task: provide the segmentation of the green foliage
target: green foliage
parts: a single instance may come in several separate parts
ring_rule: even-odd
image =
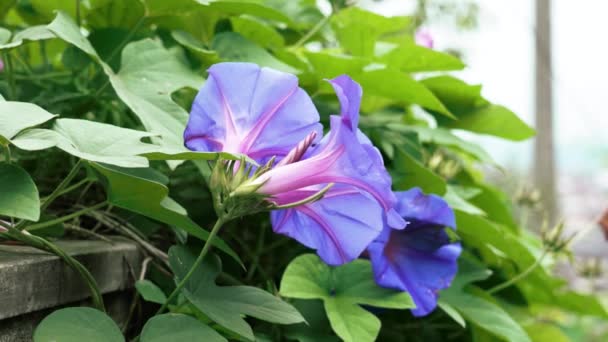
[[[0,80],[0,220],[15,223],[11,234],[24,230],[38,236],[60,236],[76,225],[91,238],[119,233],[137,241],[154,260],[136,289],[147,305],[166,304],[171,313],[151,317],[141,330],[128,326],[127,337],[148,341],[175,340],[262,340],[335,341],[339,338],[348,341],[399,341],[409,337],[425,340],[567,340],[565,320],[537,318],[541,314],[552,318],[555,312],[580,320],[592,316],[599,320],[608,318],[604,305],[595,297],[570,290],[551,271],[557,256],[547,252],[547,245],[518,225],[509,196],[486,182],[482,167],[497,165],[485,149],[459,136],[456,129],[517,141],[532,137],[535,131],[508,109],[483,97],[481,85],[471,85],[445,72],[464,68],[464,63],[455,55],[415,45],[413,34],[421,18],[381,16],[351,5],[351,1],[331,1],[332,13],[324,16],[314,0],[88,0],[24,1],[0,1],[0,50],[5,67]],[[439,307],[430,317],[414,318],[404,310],[414,306],[408,294],[376,287],[369,262],[362,259],[340,267],[329,267],[297,243],[271,233],[267,216],[251,216],[227,224],[211,244],[222,252],[223,266],[218,256],[209,255],[186,284],[181,296],[168,296],[175,283],[184,278],[195,258],[191,250],[199,250],[209,238],[216,212],[209,188],[210,164],[248,157],[231,154],[186,151],[182,136],[195,93],[204,83],[208,66],[221,61],[250,62],[296,74],[324,119],[340,110],[327,79],[347,73],[363,86],[360,127],[381,150],[396,191],[417,187],[444,197],[456,211],[457,229],[452,238],[460,240],[465,250],[459,273],[450,289],[441,293]],[[34,337],[36,341],[124,341],[112,319],[93,309],[69,308],[56,311],[41,323]],[[523,273],[527,275],[496,293],[492,289]],[[0,240],[12,238],[9,233],[0,232]],[[277,293],[294,301],[285,303]]]
[[[16,165],[6,164],[0,164],[0,187],[2,190],[2,196],[0,196],[0,215],[10,216],[11,217],[36,221],[40,218],[40,201],[38,191],[34,182],[26,171]]]
[[[185,341],[202,342],[226,342],[227,340],[210,327],[202,323],[193,317],[181,314],[165,314],[156,316],[149,320],[144,327],[140,339],[143,342]]]
[[[54,341],[77,342],[81,341],[102,342],[120,342],[125,341],[120,330],[113,320],[102,312],[95,309],[84,307],[71,307],[58,310],[45,318],[36,329],[33,338],[34,342],[49,342]]]
[[[250,326],[243,319],[241,315],[249,316],[273,323],[284,324],[292,324],[304,321],[304,319],[298,311],[290,305],[265,291],[254,287],[244,286],[219,286],[215,285],[215,279],[221,270],[221,262],[216,256],[211,256],[199,267],[194,270],[194,276],[189,279],[185,287],[184,295],[196,308],[220,325],[250,340],[254,340],[254,336]],[[169,252],[171,265],[177,280],[182,279],[191,268],[194,263],[195,257],[186,247],[173,246]]]
[[[138,292],[143,298],[144,300],[160,304],[164,304],[167,300],[167,298],[163,291],[160,288],[150,281],[146,279],[140,280],[135,283],[135,286]]]
[[[376,316],[362,308],[360,305],[367,305],[381,308],[402,309],[416,307],[407,293],[381,288],[375,283],[369,261],[358,260],[340,267],[333,268],[322,262],[318,256],[311,254],[307,254],[298,257],[292,261],[285,271],[281,283],[280,293],[287,297],[303,299],[321,299],[332,327],[338,336],[347,341],[374,341],[380,329],[381,322]]]

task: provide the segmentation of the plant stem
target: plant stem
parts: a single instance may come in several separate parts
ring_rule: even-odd
[[[4,51],[3,55],[5,63],[7,78],[9,86],[9,94],[10,100],[16,100],[16,88],[14,76],[14,72],[11,57],[8,51]]]
[[[514,284],[527,276],[542,263],[543,260],[548,253],[548,250],[544,249],[540,257],[529,267],[521,273],[505,282],[504,282],[493,287],[486,292],[489,294],[494,294]]]
[[[215,237],[226,220],[224,217],[220,216],[216,222],[209,235],[198,257],[188,272],[184,277],[178,284],[174,291],[170,295],[155,315],[163,313],[169,304],[181,291],[185,286],[190,277],[192,276],[203,261],[208,252]]]
[[[74,166],[68,174],[52,193],[51,193],[41,205],[40,211],[43,211],[58,197],[60,196],[62,192],[72,180],[76,175],[80,169],[82,165],[82,161],[80,159]]]
[[[26,228],[29,230],[33,230],[43,228],[64,222],[83,215],[89,212],[99,209],[104,206],[108,204],[108,202],[104,201],[93,206],[89,207],[83,209],[61,217],[51,220],[30,225]]]
[[[295,49],[302,46],[305,43],[315,34],[321,29],[325,26],[330,19],[332,17],[333,13],[326,17],[325,17],[320,21],[309,31],[294,44],[294,45],[290,48]]]
[[[71,192],[80,187],[83,185],[87,184],[90,182],[92,182],[92,180],[88,178],[85,178],[71,186],[68,187],[61,191],[58,196],[61,196],[70,192]]]
[[[32,247],[52,253],[59,257],[77,272],[79,273],[89,288],[94,306],[100,310],[105,312],[105,308],[102,296],[96,281],[89,271],[79,262],[64,251],[52,243],[40,237],[12,228],[8,231],[10,236]]]
[[[248,282],[252,279],[257,267],[258,267],[260,259],[260,255],[263,253],[265,236],[266,228],[264,225],[260,225],[261,229],[259,236],[258,234],[258,239],[256,247],[256,250],[253,256],[252,264],[246,276],[246,281]]]

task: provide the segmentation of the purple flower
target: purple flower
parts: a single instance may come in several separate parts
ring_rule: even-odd
[[[416,44],[432,49],[434,45],[434,42],[433,37],[428,29],[422,28],[421,28],[416,31],[415,36],[415,40]]]
[[[0,59],[0,71],[1,73],[4,69],[4,64],[2,59]]]
[[[385,227],[380,235],[368,248],[376,281],[380,286],[397,289],[409,292],[416,306],[411,312],[416,316],[423,316],[433,311],[436,306],[439,290],[449,287],[457,271],[457,260],[461,252],[461,246],[459,242],[452,243],[444,230],[445,226],[455,228],[455,220],[453,211],[443,199],[434,195],[424,195],[418,187],[404,192],[395,192],[398,200],[396,207],[397,212],[408,221],[407,227],[401,231]]]
[[[341,103],[341,116],[330,117],[331,128],[330,133],[309,154],[305,154],[303,160],[275,168],[261,177],[260,182],[266,182],[259,188],[260,192],[272,195],[280,204],[292,202],[311,196],[328,183],[336,183],[321,200],[301,205],[287,210],[273,211],[271,215],[274,231],[292,237],[308,247],[316,249],[320,257],[329,265],[338,265],[355,260],[378,235],[385,224],[399,229],[404,227],[405,223],[393,208],[397,200],[391,190],[391,179],[384,167],[380,153],[357,127],[362,90],[360,86],[347,76],[341,76],[330,81]]]
[[[243,153],[262,163],[276,155],[280,161],[269,170],[245,182],[232,193],[239,194],[248,193],[249,189],[268,196],[268,200],[278,207],[300,204],[292,208],[272,211],[271,215],[274,231],[291,237],[316,251],[327,264],[336,265],[351,261],[359,256],[379,234],[385,225],[402,229],[406,224],[394,209],[396,198],[391,190],[391,179],[384,167],[380,153],[357,127],[361,94],[361,87],[346,75],[331,80],[342,106],[342,115],[330,117],[331,131],[318,142],[322,131],[317,112],[308,96],[298,86],[295,76],[245,63],[220,63],[210,68],[208,81],[196,97],[191,116],[184,136],[188,148],[200,151],[223,151]],[[324,198],[314,201],[306,201],[325,190]]]
[[[209,68],[207,81],[195,98],[184,136],[185,144],[191,150],[207,152],[224,151],[234,153],[243,153],[262,164],[273,156],[281,157],[285,155],[301,140],[314,130],[320,138],[322,130],[317,111],[308,95],[298,85],[298,79],[293,75],[262,67],[249,63],[218,63]]]

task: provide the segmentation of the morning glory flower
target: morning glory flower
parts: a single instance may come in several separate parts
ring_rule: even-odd
[[[434,42],[433,37],[428,29],[422,28],[421,28],[416,31],[415,36],[415,41],[418,45],[432,49],[434,45]]]
[[[405,222],[394,210],[396,199],[391,190],[391,179],[384,167],[380,153],[357,128],[361,87],[345,75],[330,81],[335,88],[342,107],[342,116],[331,116],[331,131],[321,140],[322,129],[317,111],[306,93],[298,87],[296,76],[246,63],[219,63],[210,68],[208,81],[196,97],[184,136],[186,147],[197,151],[242,153],[264,165],[251,172],[246,170],[237,176],[237,185],[226,195],[231,204],[241,196],[260,195],[274,210],[271,215],[274,231],[291,237],[316,251],[327,264],[336,265],[351,261],[359,256],[378,235],[386,224],[396,228],[404,228]]]
[[[405,227],[405,222],[394,209],[396,198],[391,190],[391,179],[384,166],[380,151],[373,146],[368,138],[357,128],[362,90],[360,86],[349,77],[344,75],[329,81],[333,86],[341,105],[341,115],[330,117],[331,128],[330,133],[309,154],[305,154],[303,160],[273,169],[261,177],[257,182],[262,184],[258,190],[272,195],[281,202],[293,202],[311,195],[320,190],[325,183],[336,183],[320,200],[304,204],[291,209],[272,212],[271,217],[274,231],[291,237],[303,244],[316,250],[322,260],[331,265],[339,265],[356,259],[379,233],[384,225],[399,229]]]
[[[319,139],[322,134],[322,127],[319,121],[319,115],[310,98],[298,85],[297,76],[267,68],[263,68],[251,63],[219,63],[210,67],[208,71],[209,76],[206,82],[195,98],[184,136],[186,147],[192,150],[206,152],[219,152],[242,153],[262,164],[274,156],[279,159],[285,155],[300,141],[312,132],[316,132]]]
[[[418,187],[407,191],[395,193],[398,199],[396,210],[404,217],[408,224],[405,229],[397,230],[385,227],[380,235],[368,248],[376,282],[381,286],[406,291],[410,294],[417,307],[411,311],[416,316],[423,316],[433,311],[437,305],[438,291],[449,287],[457,271],[457,261],[462,249],[459,242],[451,242],[448,235],[444,230],[445,226],[455,228],[455,219],[453,211],[443,199],[435,195],[425,195]]]

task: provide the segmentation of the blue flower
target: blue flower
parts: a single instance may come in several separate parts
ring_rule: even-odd
[[[380,153],[357,127],[362,90],[360,86],[346,75],[330,81],[341,103],[342,114],[330,117],[331,129],[321,140],[322,129],[317,111],[306,93],[299,87],[296,76],[246,63],[221,63],[210,67],[208,80],[195,99],[184,137],[186,146],[195,151],[243,153],[263,165],[275,156],[277,163],[239,185],[232,193],[239,195],[255,191],[277,208],[291,208],[272,211],[271,217],[274,231],[291,237],[315,250],[325,262],[334,266],[355,260],[379,234],[385,225],[403,229],[405,222],[394,209],[396,198],[391,190],[391,179],[384,166]],[[314,195],[324,193],[324,198],[319,199]]]
[[[462,249],[460,243],[451,241],[444,228],[448,227],[455,228],[455,219],[453,211],[443,199],[434,195],[425,195],[418,187],[404,192],[396,192],[397,200],[396,210],[409,224],[403,229],[393,229],[386,226],[380,235],[368,248],[376,282],[383,287],[392,288],[408,292],[417,306],[411,312],[416,316],[425,316],[436,308],[439,290],[449,287],[457,271],[457,261]]]

